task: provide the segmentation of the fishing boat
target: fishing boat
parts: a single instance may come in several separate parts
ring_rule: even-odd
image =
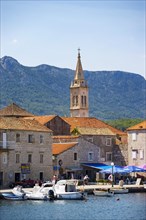
[[[61,180],[57,182],[54,186],[54,195],[55,199],[59,199],[72,200],[80,200],[85,199],[85,195],[84,192],[80,191],[77,191],[76,185],[77,187],[77,181],[75,180]]]
[[[110,197],[114,195],[114,192],[111,192],[110,189],[106,190],[101,189],[97,190],[94,189],[93,192],[94,195],[99,196],[106,197]]]

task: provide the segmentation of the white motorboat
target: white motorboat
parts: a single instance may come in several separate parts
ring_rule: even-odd
[[[11,193],[2,193],[2,196],[5,198],[3,199],[12,200],[26,200],[27,198],[26,194],[25,193],[22,189],[22,186],[18,186],[14,187]]]
[[[26,192],[26,195],[28,199],[33,200],[44,200],[53,199],[54,195],[53,188],[52,189],[53,185],[51,182],[47,182],[43,184],[42,184],[41,188],[40,186],[36,184],[33,188],[32,192]]]
[[[36,193],[32,192],[28,192],[26,195],[29,200],[47,200],[48,198],[48,197],[40,192],[34,192]]]
[[[124,194],[129,192],[129,189],[123,188],[111,188],[110,191],[113,192],[115,193],[113,194]]]
[[[114,195],[114,192],[111,192],[109,188],[109,190],[102,190],[104,189],[95,190],[94,188],[93,193],[94,195],[99,196],[106,197],[110,197]]]
[[[78,192],[76,187],[77,185],[77,180],[61,180],[57,182],[54,186],[54,195],[56,199],[76,200],[80,200],[85,199],[85,195],[84,192],[79,191]]]

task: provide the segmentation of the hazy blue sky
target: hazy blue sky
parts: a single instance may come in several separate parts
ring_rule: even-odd
[[[145,0],[117,0],[113,1],[109,0],[85,1],[47,1],[10,0],[1,0],[1,57],[6,55],[11,56],[16,59],[22,64],[28,66],[36,66],[42,64],[47,64],[59,67],[75,69],[77,58],[77,50],[79,46],[81,49],[81,58],[84,71],[85,70],[121,70],[145,75]]]

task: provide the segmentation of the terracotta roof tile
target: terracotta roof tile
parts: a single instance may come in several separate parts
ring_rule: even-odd
[[[52,131],[35,120],[31,120],[27,119],[27,120],[22,118],[10,117],[0,117],[0,129],[9,129],[16,130],[33,131],[49,132],[53,132]]]
[[[32,116],[34,115],[28,112],[24,109],[20,107],[14,103],[12,103],[12,104],[0,110],[0,116],[1,116],[11,117],[9,116],[13,117],[11,116],[20,117]]]
[[[52,153],[53,155],[57,155],[64,152],[65,151],[73,147],[78,143],[76,142],[72,142],[70,143],[53,143],[52,148]]]
[[[111,135],[115,136],[115,132],[114,134],[109,128],[95,128],[81,127],[77,127],[78,130],[80,134],[85,135]]]
[[[43,125],[44,125],[48,122],[52,120],[52,119],[56,117],[56,115],[46,115],[44,116],[39,116],[27,117],[24,119],[35,119],[36,120]]]
[[[144,120],[144,121],[135,125],[130,127],[127,129],[128,131],[133,130],[145,130],[146,128],[146,120]]]
[[[111,130],[114,134],[125,135],[126,133],[113,127],[98,119],[90,117],[62,117],[63,119],[64,120],[71,125],[71,131],[73,131],[73,129],[77,127],[92,128],[92,129],[95,128],[107,128]]]

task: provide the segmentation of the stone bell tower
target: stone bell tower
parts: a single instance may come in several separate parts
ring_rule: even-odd
[[[81,62],[80,49],[78,49],[78,56],[76,68],[74,79],[72,83],[71,82],[70,91],[70,116],[73,117],[89,117],[88,108],[88,89],[87,82],[84,78],[84,75]]]

